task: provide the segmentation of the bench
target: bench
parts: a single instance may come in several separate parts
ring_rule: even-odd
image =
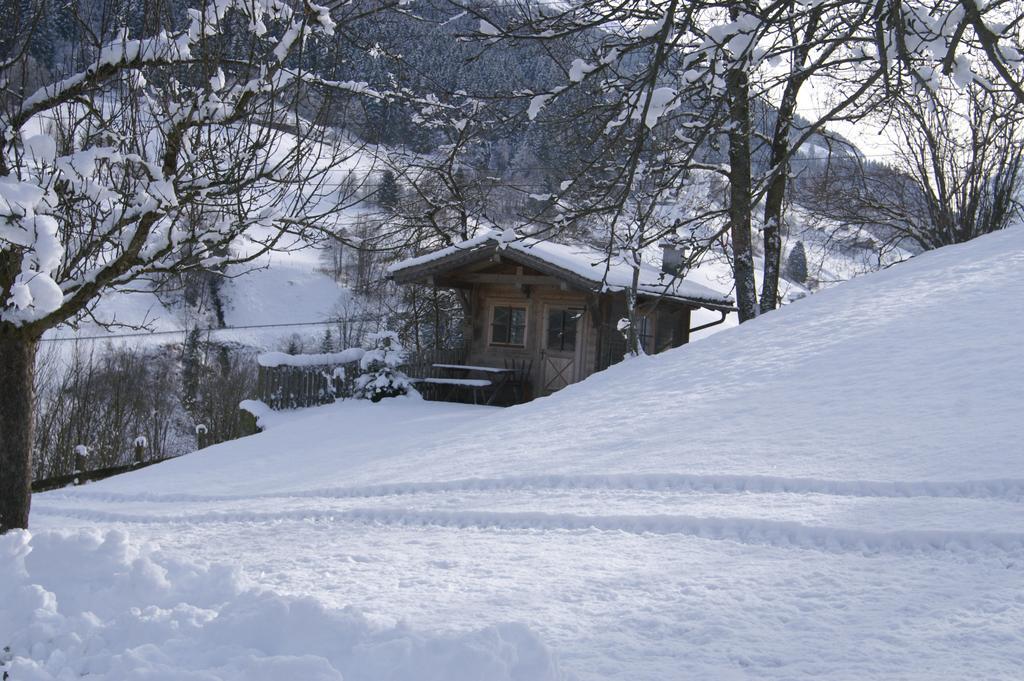
[[[453,402],[462,390],[468,390],[471,394],[473,404],[483,403],[489,405],[494,403],[502,387],[507,383],[514,372],[508,368],[442,363],[435,363],[430,367],[446,375],[432,377],[410,378],[411,382],[428,386],[448,387],[440,399]],[[482,374],[488,378],[470,378],[471,374]],[[483,399],[486,393],[486,400]]]
[[[509,368],[483,366],[436,363],[431,366],[439,369],[455,371],[491,373],[498,374],[509,373]]]
[[[474,405],[480,403],[482,395],[480,393],[493,385],[492,381],[484,379],[438,377],[409,378],[414,384],[423,384],[433,386],[447,386],[447,390],[444,394],[443,401],[452,401],[456,393],[462,389],[466,389],[470,391]],[[485,403],[489,404],[490,400]]]
[[[440,378],[431,378],[411,378],[410,381],[417,383],[423,383],[443,385],[448,385],[472,387],[476,387],[480,388],[492,385],[492,381],[481,379]]]

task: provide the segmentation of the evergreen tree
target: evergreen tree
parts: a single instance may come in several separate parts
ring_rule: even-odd
[[[182,379],[183,387],[182,404],[188,412],[194,413],[197,407],[199,387],[203,365],[200,332],[199,327],[194,327],[187,335],[182,354]]]
[[[789,253],[786,264],[786,277],[791,281],[798,283],[802,285],[806,283],[808,276],[808,268],[805,248],[802,241],[798,241]]]
[[[325,354],[334,352],[334,342],[331,329],[328,326],[321,340],[320,351]]]
[[[362,398],[377,402],[384,398],[395,397],[408,394],[411,389],[409,378],[398,368],[405,358],[405,352],[399,341],[397,334],[391,331],[385,331],[369,335],[371,346],[359,363],[363,373],[356,381],[356,395]]]
[[[222,379],[228,377],[231,371],[231,359],[229,349],[227,345],[218,345],[217,351],[218,349],[217,359]]]
[[[382,173],[380,183],[377,193],[377,201],[379,205],[389,210],[393,210],[397,207],[399,200],[399,188],[395,174],[391,170],[386,170]]]

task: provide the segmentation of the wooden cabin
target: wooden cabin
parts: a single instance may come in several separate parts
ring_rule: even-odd
[[[502,367],[514,363],[528,367],[531,396],[547,395],[622,360],[627,346],[617,323],[627,315],[627,290],[632,286],[633,268],[624,264],[609,264],[603,252],[580,246],[570,246],[520,236],[492,233],[390,266],[389,277],[399,284],[418,283],[457,290],[465,311],[464,332],[467,365]],[[641,270],[638,291],[639,330],[645,352],[651,354],[687,343],[691,332],[691,312],[703,308],[721,313],[720,319],[699,329],[724,321],[726,313],[733,310],[733,300],[726,295],[646,264]],[[679,260],[679,253],[666,244],[666,269]]]

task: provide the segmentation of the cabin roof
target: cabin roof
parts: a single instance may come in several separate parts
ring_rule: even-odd
[[[408,283],[446,272],[491,257],[496,253],[587,290],[610,292],[626,291],[632,286],[633,267],[621,260],[609,263],[605,252],[585,246],[560,244],[519,235],[507,230],[503,232],[492,231],[442,249],[395,263],[388,268],[389,276],[398,283]],[[661,269],[642,263],[638,292],[645,296],[669,298],[680,302],[718,310],[733,309],[734,301],[729,296],[698,283],[662,274]]]

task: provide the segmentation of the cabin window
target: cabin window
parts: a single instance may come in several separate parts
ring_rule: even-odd
[[[504,306],[494,306],[491,329],[491,345],[509,345],[521,347],[525,345],[526,317],[526,309],[522,307]]]
[[[548,314],[547,337],[547,349],[553,351],[574,351],[576,346],[577,322],[583,314],[583,310],[561,309],[549,309]]]

